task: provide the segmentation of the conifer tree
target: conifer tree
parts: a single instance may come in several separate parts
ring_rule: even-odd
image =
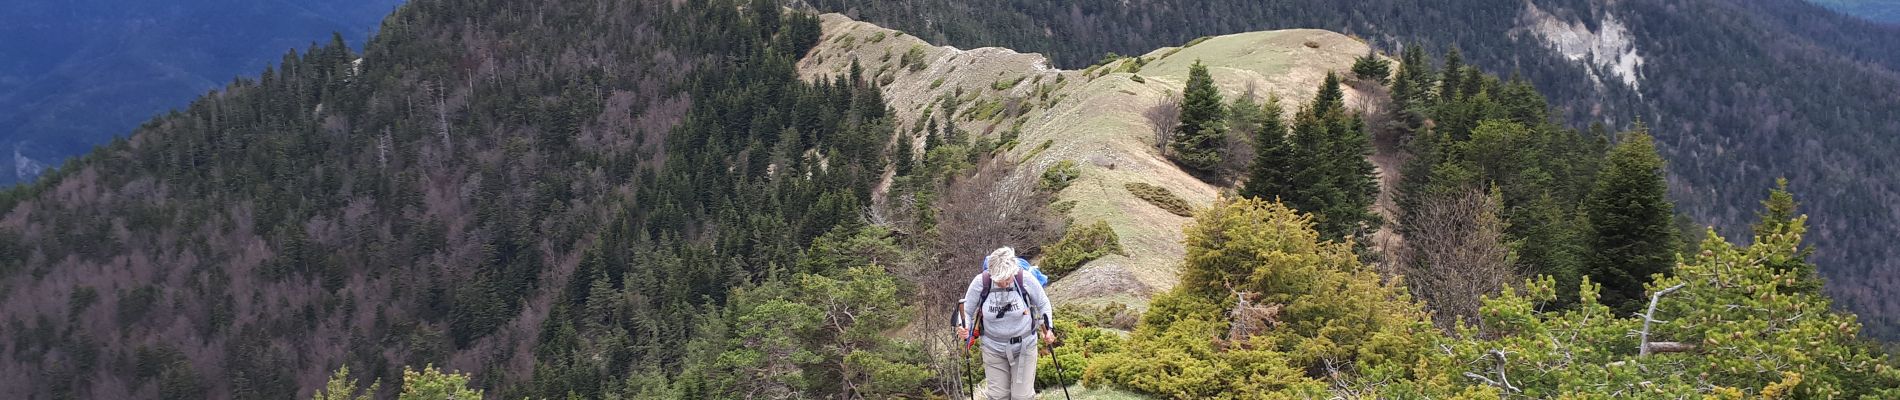
[[[1172,151],[1170,155],[1175,161],[1193,172],[1206,174],[1214,171],[1220,163],[1221,157],[1220,150],[1225,133],[1224,118],[1224,103],[1206,67],[1198,61],[1190,67],[1189,76],[1184,93],[1180,121],[1175,129],[1176,133],[1169,147]]]
[[[1604,286],[1602,295],[1604,303],[1626,311],[1636,309],[1644,299],[1644,286],[1656,274],[1671,273],[1679,243],[1673,220],[1673,205],[1667,197],[1662,160],[1656,153],[1651,136],[1640,125],[1637,130],[1625,134],[1619,144],[1611,150],[1593,191],[1583,206],[1589,225],[1588,241],[1590,249],[1586,257],[1585,275]]]
[[[1798,234],[1793,231],[1795,226],[1805,225],[1806,216],[1797,214],[1797,204],[1787,187],[1788,183],[1786,178],[1777,178],[1777,188],[1771,190],[1768,198],[1762,201],[1763,210],[1757,214],[1758,221],[1752,228],[1756,243],[1773,240],[1777,237]],[[1785,293],[1801,293],[1820,296],[1823,283],[1818,275],[1817,266],[1806,259],[1813,253],[1812,248],[1802,248],[1795,251],[1787,257],[1764,261],[1766,265],[1781,274],[1791,276],[1792,282],[1779,285],[1778,289]]]
[[[1255,156],[1249,167],[1247,180],[1240,191],[1241,196],[1270,200],[1289,195],[1293,189],[1292,173],[1295,167],[1292,150],[1286,136],[1287,132],[1279,99],[1275,96],[1270,98],[1262,108],[1262,118],[1254,133]]]
[[[893,151],[892,160],[896,175],[901,176],[910,175],[915,164],[914,146],[909,134],[900,131],[896,133],[896,140],[893,144],[894,148]]]
[[[1329,74],[1312,104],[1295,116],[1292,137],[1288,140],[1291,166],[1289,195],[1281,198],[1287,205],[1315,215],[1316,229],[1326,238],[1332,239],[1360,232],[1363,225],[1378,225],[1378,218],[1369,209],[1377,194],[1377,185],[1373,178],[1373,166],[1364,158],[1372,151],[1362,121],[1343,107],[1343,95],[1337,75]]]
[[[1460,93],[1465,86],[1463,81],[1465,68],[1460,51],[1454,46],[1446,55],[1438,92],[1438,97],[1447,102],[1460,99],[1471,93]]]
[[[1376,52],[1369,50],[1367,54],[1356,59],[1352,67],[1352,71],[1356,77],[1377,82],[1382,85],[1387,85],[1390,81],[1390,62],[1378,57]]]

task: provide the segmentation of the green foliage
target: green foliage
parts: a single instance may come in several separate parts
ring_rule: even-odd
[[[1080,171],[1074,161],[1065,159],[1057,162],[1044,170],[1038,185],[1039,189],[1052,193],[1061,191],[1067,187],[1075,180],[1080,177]]]
[[[1204,174],[1214,172],[1221,161],[1221,149],[1225,133],[1224,115],[1225,109],[1224,103],[1206,67],[1197,60],[1190,68],[1183,99],[1179,123],[1174,129],[1175,133],[1168,145],[1170,158],[1191,172]]]
[[[702,330],[714,334],[693,341],[693,354],[681,376],[695,379],[684,383],[687,398],[728,398],[831,394],[853,397],[885,397],[905,393],[918,393],[931,375],[921,350],[914,345],[894,340],[884,333],[909,323],[915,312],[907,304],[908,290],[880,266],[859,266],[825,275],[800,274],[785,282],[768,284],[736,294],[728,315],[708,322],[715,326]]]
[[[1498,382],[1506,376],[1522,396],[1536,398],[1582,393],[1642,393],[1645,397],[1762,398],[1891,398],[1900,383],[1900,370],[1857,334],[1860,328],[1853,315],[1831,311],[1828,299],[1812,293],[1781,293],[1781,285],[1799,278],[1773,267],[1773,262],[1799,257],[1804,221],[1799,218],[1774,223],[1781,227],[1746,248],[1730,244],[1710,232],[1702,252],[1647,288],[1651,293],[1673,287],[1677,290],[1660,298],[1649,340],[1687,343],[1696,347],[1688,352],[1639,355],[1637,341],[1629,333],[1642,330],[1642,317],[1623,317],[1597,301],[1600,286],[1584,281],[1576,307],[1562,312],[1540,312],[1536,304],[1556,298],[1549,278],[1528,282],[1523,292],[1510,290],[1485,304],[1482,332],[1470,326],[1459,331],[1466,339],[1447,342],[1443,359],[1432,361]]]
[[[1805,217],[1762,221],[1753,247],[1733,246],[1710,231],[1701,254],[1646,287],[1650,293],[1675,288],[1659,301],[1647,338],[1653,342],[1680,342],[1694,347],[1689,352],[1638,353],[1643,317],[1620,314],[1599,301],[1602,287],[1583,277],[1574,307],[1555,311],[1542,306],[1559,296],[1551,277],[1534,278],[1484,301],[1477,320],[1457,325],[1446,335],[1431,327],[1397,282],[1388,282],[1362,265],[1344,243],[1320,243],[1307,218],[1273,202],[1227,199],[1199,215],[1189,229],[1181,286],[1156,298],[1131,337],[1116,348],[1093,353],[1084,380],[1090,385],[1108,385],[1162,398],[1313,398],[1348,392],[1371,398],[1772,398],[1890,398],[1900,394],[1900,368],[1861,336],[1855,316],[1833,311],[1825,295],[1785,289],[1802,274],[1776,266],[1804,256]],[[1260,305],[1278,311],[1262,321],[1239,311]],[[1773,196],[1776,209],[1792,209],[1785,197]]]
[[[1547,120],[1544,98],[1523,81],[1500,82],[1489,76],[1472,77],[1472,67],[1458,74],[1442,73],[1429,69],[1430,59],[1416,46],[1409,46],[1402,56],[1405,61],[1392,84],[1392,102],[1403,107],[1388,128],[1393,136],[1410,137],[1404,148],[1412,159],[1402,167],[1394,199],[1399,207],[1397,231],[1410,238],[1456,232],[1435,232],[1419,224],[1418,214],[1429,203],[1472,190],[1495,191],[1501,195],[1500,209],[1506,223],[1504,242],[1514,245],[1518,258],[1516,269],[1522,275],[1549,275],[1557,278],[1558,305],[1574,303],[1587,249],[1581,204],[1593,188],[1606,143],[1602,134],[1564,129]],[[1455,96],[1436,96],[1436,87],[1463,86]],[[1455,77],[1456,84],[1441,84],[1443,77]],[[1422,260],[1404,258],[1404,262],[1418,266]]]
[[[1138,198],[1169,212],[1184,217],[1192,217],[1194,212],[1192,206],[1166,188],[1141,182],[1131,182],[1125,185],[1125,189]]]
[[[1040,262],[1042,270],[1054,278],[1064,276],[1092,260],[1111,254],[1125,254],[1118,237],[1106,221],[1098,221],[1093,224],[1079,226],[1071,225],[1060,241],[1046,248]]]
[[[1663,162],[1656,153],[1651,137],[1641,129],[1624,135],[1617,146],[1607,155],[1604,168],[1583,208],[1589,223],[1587,241],[1589,248],[1585,274],[1604,285],[1603,301],[1622,311],[1634,311],[1644,299],[1643,288],[1655,275],[1668,275],[1675,263],[1679,243],[1673,223],[1674,207],[1668,197],[1662,169]]]
[[[360,385],[356,378],[351,376],[348,366],[340,368],[332,375],[323,388],[319,389],[317,393],[313,396],[313,400],[372,400],[375,393],[379,390],[380,382],[371,383],[368,387],[359,389]]]
[[[407,368],[403,370],[403,387],[396,399],[403,400],[462,400],[483,399],[482,391],[469,388],[469,376],[456,373],[446,373],[428,364],[420,371]]]

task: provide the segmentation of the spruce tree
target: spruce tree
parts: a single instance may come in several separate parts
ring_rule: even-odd
[[[1360,233],[1363,225],[1378,225],[1378,217],[1369,209],[1377,194],[1378,188],[1373,176],[1373,166],[1364,158],[1372,151],[1363,121],[1343,107],[1343,95],[1337,75],[1329,74],[1311,105],[1295,116],[1292,136],[1289,140],[1290,186],[1282,200],[1291,207],[1315,215],[1316,229],[1327,239]]]
[[[1588,241],[1590,249],[1586,257],[1585,275],[1603,285],[1602,302],[1625,311],[1633,311],[1644,301],[1645,285],[1657,274],[1670,274],[1679,244],[1678,232],[1673,224],[1673,205],[1667,197],[1662,160],[1656,153],[1651,136],[1640,125],[1637,130],[1624,135],[1618,145],[1610,151],[1593,191],[1582,207],[1589,224]]]
[[[1249,167],[1247,180],[1240,191],[1241,196],[1271,200],[1275,200],[1291,193],[1294,187],[1292,175],[1295,168],[1292,149],[1287,139],[1287,133],[1279,98],[1275,96],[1270,98],[1262,108],[1262,117],[1254,133],[1255,156]]]
[[[1338,198],[1327,202],[1328,207],[1322,210],[1325,217],[1319,224],[1319,230],[1335,237],[1357,234],[1368,234],[1380,224],[1380,218],[1371,208],[1377,197],[1379,188],[1375,177],[1376,169],[1367,158],[1373,152],[1363,120],[1354,114],[1350,114],[1342,107],[1336,106],[1327,118],[1328,128],[1327,142],[1331,151],[1326,164],[1329,173],[1337,183]]]
[[[1356,77],[1377,82],[1382,85],[1390,84],[1390,62],[1378,57],[1376,52],[1369,50],[1367,54],[1356,59],[1352,67],[1352,71]]]
[[[1329,71],[1326,77],[1325,77],[1312,105],[1311,106],[1315,112],[1324,114],[1325,113],[1337,110],[1343,110],[1343,93],[1338,75]]]
[[[1176,135],[1169,145],[1172,159],[1192,172],[1203,174],[1213,172],[1221,162],[1220,150],[1225,133],[1224,118],[1224,103],[1206,67],[1197,60],[1190,68],[1182,105],[1180,121],[1175,129]]]
[[[893,152],[892,159],[895,174],[898,176],[906,176],[911,174],[915,165],[915,152],[912,140],[909,134],[899,131],[896,135]]]
[[[1460,93],[1465,86],[1463,81],[1465,69],[1460,51],[1454,47],[1447,53],[1438,92],[1439,98],[1445,101],[1453,101],[1461,99],[1471,93]]]

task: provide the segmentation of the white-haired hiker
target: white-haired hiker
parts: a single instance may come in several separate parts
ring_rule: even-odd
[[[994,250],[984,259],[986,271],[977,275],[968,286],[962,311],[976,324],[985,372],[986,398],[994,400],[1010,399],[1019,400],[1031,399],[1035,396],[1034,386],[1039,340],[1053,341],[1054,337],[1040,322],[1052,317],[1050,303],[1040,282],[1025,271],[1027,262],[1017,258],[1013,249],[1005,247]],[[967,339],[971,334],[967,328],[957,327],[957,334]]]

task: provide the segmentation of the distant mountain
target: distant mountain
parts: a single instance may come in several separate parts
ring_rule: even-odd
[[[1872,20],[1890,23],[1900,23],[1900,1],[1890,0],[1809,0],[1814,3],[1847,14],[1862,17]]]
[[[341,2],[302,0],[190,0],[157,2],[124,0],[32,1],[10,3],[0,20],[0,82],[0,162],[0,185],[12,184],[116,136],[127,135],[139,123],[164,110],[186,104],[193,97],[278,62],[287,50],[308,48],[315,43],[329,42],[334,31],[357,46],[401,0],[373,0]]]

